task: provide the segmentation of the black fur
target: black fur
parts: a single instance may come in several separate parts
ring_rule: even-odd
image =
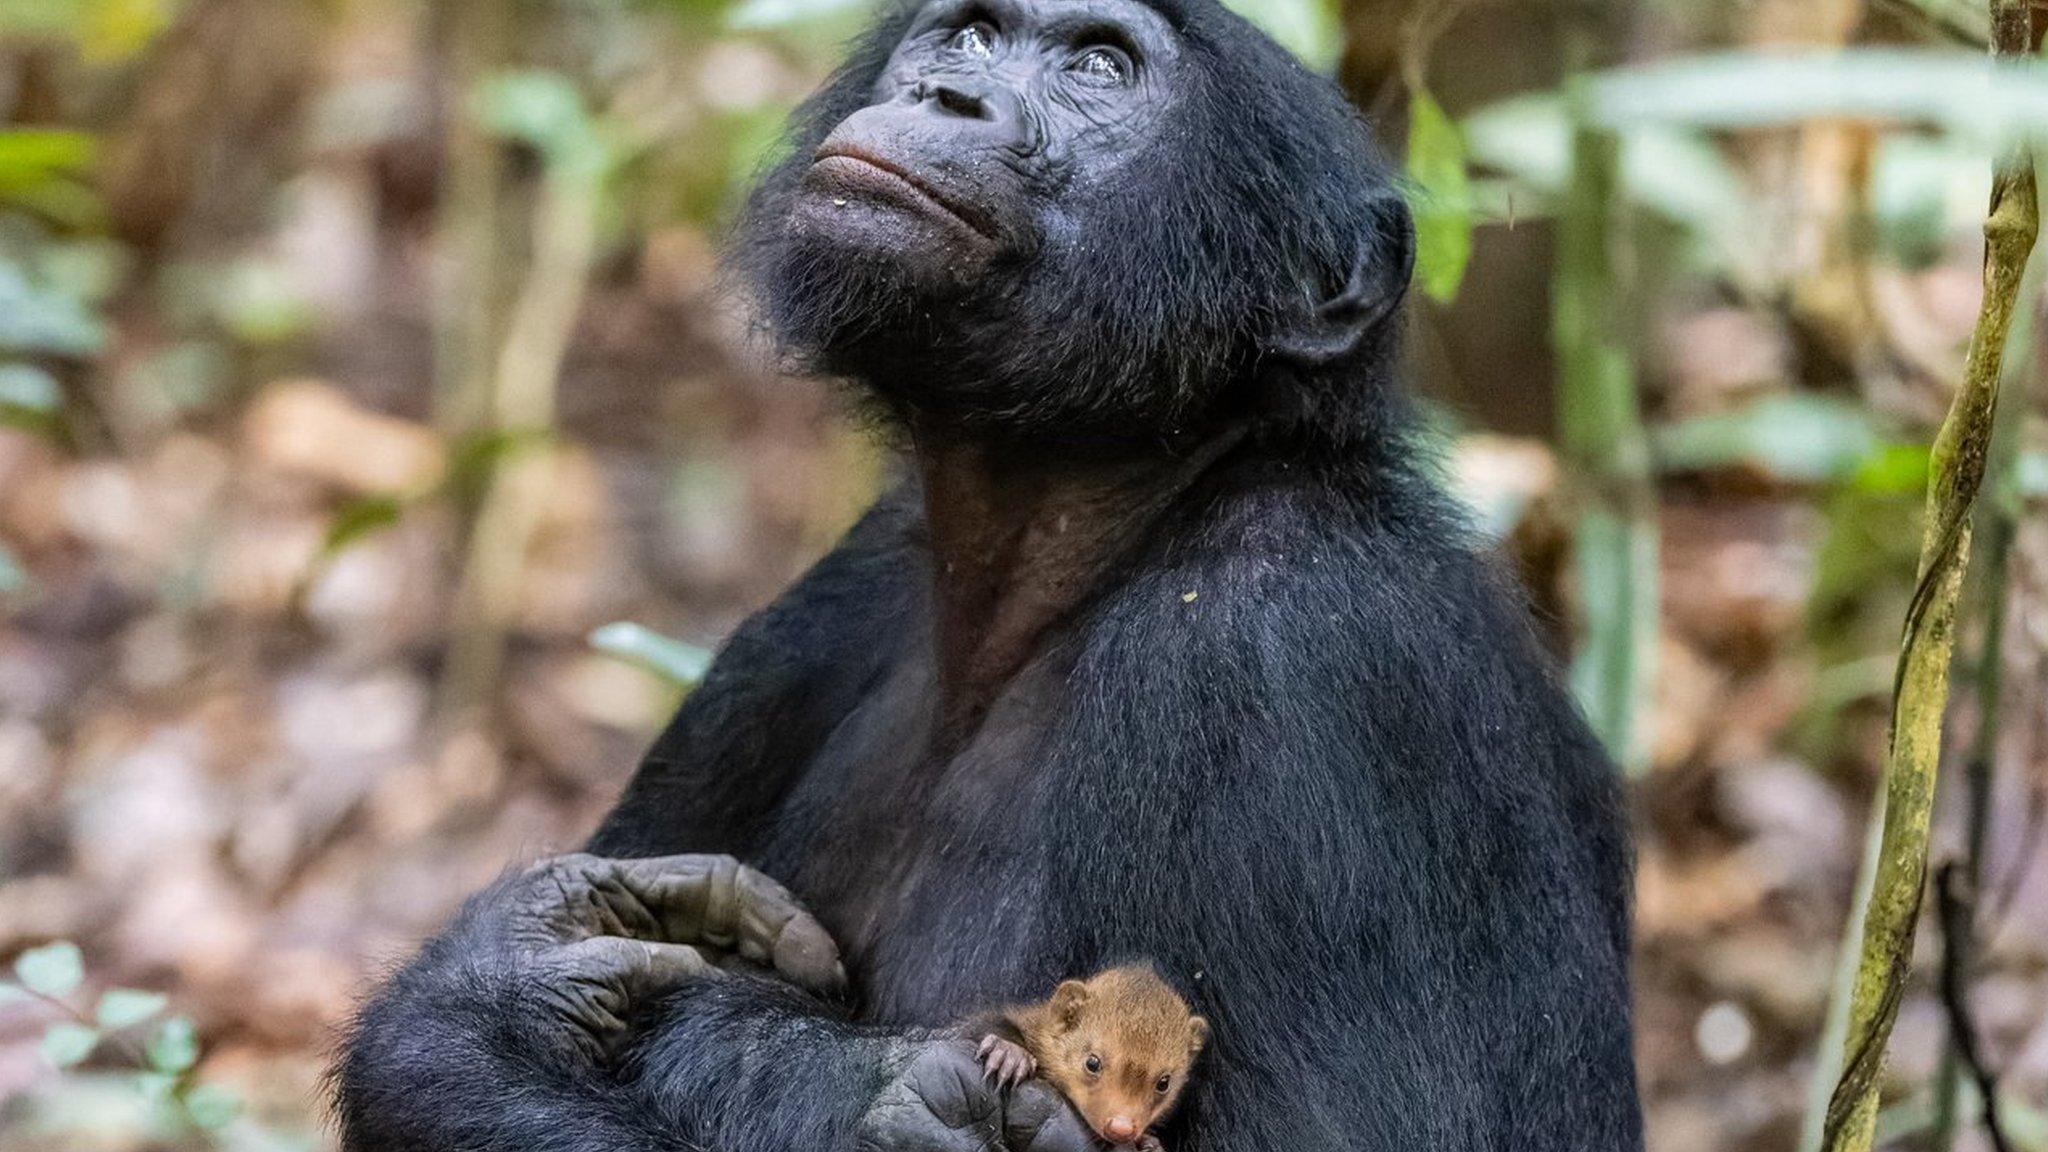
[[[369,1007],[337,1074],[345,1145],[365,1152],[440,1147],[601,1152],[698,1146],[729,1152],[841,1149],[910,1038],[1131,957],[1150,957],[1213,1024],[1212,1046],[1164,1140],[1176,1152],[1640,1149],[1626,982],[1629,855],[1611,769],[1538,649],[1519,598],[1470,549],[1460,520],[1414,465],[1390,363],[1411,238],[1397,198],[1337,92],[1209,0],[1151,0],[1181,31],[1194,88],[1119,197],[1074,209],[1085,238],[915,331],[885,269],[845,276],[784,245],[774,225],[799,169],[777,168],[755,202],[741,255],[790,350],[822,370],[859,374],[894,406],[949,416],[959,434],[1037,440],[1052,457],[1076,442],[1171,441],[1241,429],[1237,444],[1154,519],[1101,589],[1038,643],[962,742],[938,732],[931,542],[918,486],[903,484],[782,600],[740,629],[647,760],[589,849],[608,856],[731,851],[787,884],[842,942],[857,994],[850,1010],[757,979],[712,983],[668,1000],[622,1065],[577,1073],[519,1006],[545,990],[496,987],[491,947],[461,920]],[[865,99],[905,17],[889,15],[795,125],[796,156]],[[1344,320],[1344,292],[1372,321],[1357,340],[1322,338]]]

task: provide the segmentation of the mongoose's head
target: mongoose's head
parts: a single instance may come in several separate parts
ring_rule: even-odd
[[[1148,965],[1112,968],[1086,980],[1066,980],[1054,993],[1050,1006],[1051,1034],[1039,1038],[1040,1073],[1060,1088],[1098,1134],[1115,1144],[1129,1144],[1170,1113],[1186,1084],[1191,1067],[1208,1038],[1208,1024]]]

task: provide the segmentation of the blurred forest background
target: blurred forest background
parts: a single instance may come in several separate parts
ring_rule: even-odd
[[[820,384],[778,378],[717,286],[716,237],[790,106],[824,73],[866,9],[862,0],[0,0],[0,961],[0,1149],[319,1149],[322,1054],[358,991],[506,864],[578,843],[722,635],[825,549],[874,491],[885,463]],[[2017,68],[1988,81],[1977,0],[1243,0],[1236,5],[1349,88],[1408,171],[1424,249],[1411,361],[1445,445],[1446,473],[1526,580],[1595,722],[1626,763],[1640,841],[1637,976],[1641,1070],[1654,1152],[1810,1149],[1819,1062],[1881,756],[1895,651],[1913,579],[1930,439],[1958,379],[1975,314],[1991,159],[2005,133],[2048,128],[2048,73]],[[2048,1150],[2048,467],[2038,294],[2029,280],[1963,614],[1936,854],[1977,878],[1977,899],[1943,931],[1931,898],[1888,1075],[1880,1138],[1894,1148],[1992,1147],[1951,1035],[1971,1023],[2008,1148]]]

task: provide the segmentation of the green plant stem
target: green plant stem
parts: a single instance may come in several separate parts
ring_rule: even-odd
[[[1972,514],[1989,456],[2004,350],[2029,256],[2039,232],[2039,209],[2031,157],[2022,145],[2002,156],[1996,168],[1985,233],[1984,296],[1960,387],[1933,448],[1920,574],[1905,622],[1895,685],[1890,739],[1884,766],[1881,841],[1875,862],[1850,1007],[1843,1071],[1825,1110],[1823,1152],[1868,1152],[1872,1145],[1885,1050],[1907,984],[1914,933],[1926,887],[1930,826],[1958,601],[1969,556]],[[1993,55],[2017,58],[2031,51],[2030,0],[1992,0]]]
[[[499,72],[510,58],[516,12],[501,0],[455,0],[437,10],[454,75],[448,118],[445,194],[440,205],[438,230],[446,252],[445,279],[438,294],[439,313],[435,333],[436,423],[446,436],[474,434],[489,423],[492,348],[496,346],[502,326],[505,301],[505,147],[467,108],[468,97],[489,77]]]
[[[496,430],[523,433],[553,430],[558,379],[587,290],[589,271],[597,248],[605,173],[601,167],[558,165],[551,169],[536,209],[535,255],[511,318],[492,379],[492,420]],[[516,619],[528,550],[546,507],[555,457],[543,444],[510,455],[495,469],[473,532],[454,607],[450,656],[441,687],[442,720],[462,722],[480,710],[496,689],[508,632]]]
[[[1648,440],[1622,322],[1615,244],[1620,187],[1620,139],[1592,122],[1589,84],[1583,74],[1596,30],[1581,27],[1574,32],[1574,77],[1566,83],[1571,121],[1571,172],[1559,223],[1559,251],[1553,289],[1553,339],[1559,363],[1560,442],[1578,491],[1574,560],[1583,638],[1573,661],[1572,683],[1595,729],[1615,757],[1632,772],[1647,765],[1646,713],[1658,639],[1658,536],[1655,493]]]
[[[2026,406],[2009,398],[2000,404],[2001,419],[1995,421],[1986,474],[1986,494],[1976,513],[1982,557],[1975,612],[1983,622],[1983,636],[1971,673],[1978,712],[1977,727],[1964,763],[1965,817],[1964,882],[1969,893],[1983,893],[1990,817],[2004,709],[2004,678],[2011,597],[2011,561],[2025,501],[2017,483]],[[1952,1037],[1940,1069],[1935,1089],[1933,1146],[1939,1152],[1952,1148],[1960,1116],[1959,1103],[1963,1069]],[[2032,349],[2036,317],[2031,306],[2018,309],[2006,347],[2014,363],[2007,380],[2023,382],[2031,377],[2036,364]],[[1955,953],[1950,961],[1966,983],[1975,966],[1973,939],[1944,936],[1944,947]],[[2030,266],[2021,300],[2037,301],[2041,276]]]

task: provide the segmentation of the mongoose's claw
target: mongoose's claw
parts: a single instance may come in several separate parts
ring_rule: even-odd
[[[984,1079],[1006,1089],[1033,1075],[1036,1069],[1036,1062],[1022,1046],[992,1035],[983,1039],[976,1056],[984,1068]]]

